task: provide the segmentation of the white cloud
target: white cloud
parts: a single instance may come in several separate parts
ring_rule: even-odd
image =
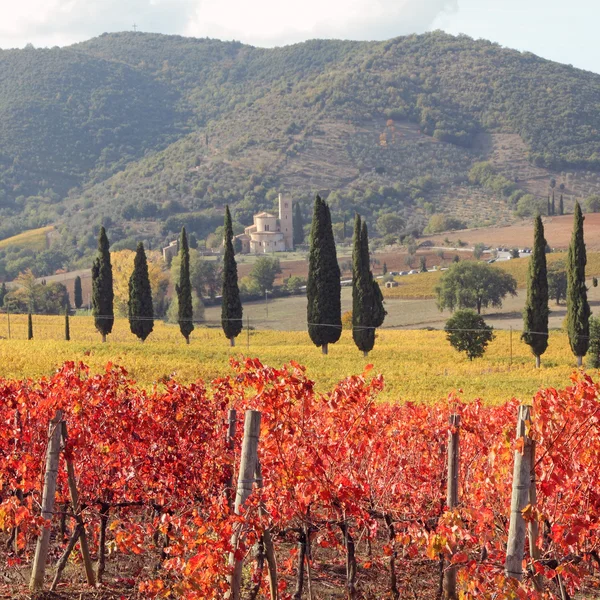
[[[399,35],[427,30],[439,14],[458,10],[458,0],[304,0],[300,2],[280,0],[0,0],[0,47],[20,47],[30,42],[36,45],[63,45],[86,39],[104,32],[128,30],[136,23],[141,30],[239,40],[247,43],[270,46],[296,42],[309,38],[385,39]]]

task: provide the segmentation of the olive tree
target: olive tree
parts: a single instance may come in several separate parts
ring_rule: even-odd
[[[448,340],[453,347],[460,352],[465,352],[470,360],[483,356],[487,347],[488,343],[494,339],[493,327],[487,325],[482,317],[471,310],[467,309],[458,311],[446,322],[445,329]]]

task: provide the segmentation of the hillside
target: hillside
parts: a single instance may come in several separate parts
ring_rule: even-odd
[[[118,247],[132,247],[138,238],[155,247],[172,237],[184,223],[201,240],[221,224],[224,204],[231,203],[237,228],[249,223],[255,210],[271,208],[279,190],[286,189],[299,201],[308,220],[311,200],[317,190],[328,196],[336,223],[358,210],[368,218],[372,233],[397,235],[422,231],[432,213],[446,213],[468,227],[514,223],[517,203],[524,193],[532,209],[547,195],[551,178],[563,185],[567,211],[574,200],[600,192],[600,115],[597,110],[600,76],[482,41],[435,32],[379,42],[313,41],[275,49],[255,48],[238,43],[130,32],[106,35],[65,48],[0,51],[0,239],[52,223],[57,226],[46,265],[78,267],[89,263],[96,227],[103,219]],[[485,160],[504,183],[503,191],[468,180],[470,169]],[[0,254],[0,277],[11,277],[24,256]],[[402,215],[406,226],[392,233],[376,223],[387,213]]]

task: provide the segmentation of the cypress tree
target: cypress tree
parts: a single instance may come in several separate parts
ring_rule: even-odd
[[[3,281],[0,287],[0,308],[4,306],[4,301],[6,296],[8,292],[7,290],[6,283],[4,282]]]
[[[224,225],[224,241],[225,247],[223,268],[222,301],[222,314],[221,318],[222,326],[225,335],[230,341],[231,346],[235,346],[235,339],[242,330],[243,326],[242,318],[243,310],[239,294],[237,267],[233,243],[233,234],[232,221],[229,207],[227,204]]]
[[[546,214],[550,216],[551,214],[551,207],[550,196],[548,196],[547,201],[547,212]]]
[[[99,236],[97,256],[93,264],[92,271],[92,311],[94,316],[96,329],[102,334],[102,343],[106,342],[106,336],[111,333],[114,322],[113,302],[114,298],[112,267],[110,258],[109,243],[106,233],[105,228],[101,227]]]
[[[529,345],[536,360],[536,367],[540,368],[540,357],[546,351],[548,344],[548,318],[549,312],[548,303],[549,299],[546,256],[546,241],[544,235],[544,229],[541,216],[537,215],[534,226],[534,238],[533,249],[528,268],[527,299],[523,314],[524,328],[522,339]]]
[[[178,321],[181,333],[184,337],[188,345],[190,342],[190,335],[194,329],[193,314],[192,291],[190,277],[190,260],[188,240],[185,228],[184,226],[181,231],[180,242],[180,267],[179,280],[176,286],[176,290],[178,302]]]
[[[74,302],[76,309],[80,309],[83,304],[82,285],[81,276],[76,276],[74,283]]]
[[[307,284],[307,321],[309,336],[315,345],[322,348],[323,354],[328,354],[328,344],[337,342],[341,335],[341,288],[340,273],[332,227],[330,211],[328,205],[317,195],[315,201],[310,237],[309,268]]]
[[[559,203],[559,215],[563,215],[564,213],[564,209],[563,196],[561,193]]]
[[[587,290],[585,282],[586,250],[583,232],[583,224],[584,218],[579,203],[575,201],[574,212],[574,225],[571,242],[568,250],[567,265],[567,324],[570,346],[577,359],[577,365],[581,366],[583,357],[587,352],[589,344],[589,327],[590,309],[587,298]]]
[[[299,203],[296,203],[293,218],[293,240],[294,246],[301,245],[304,241],[304,226],[302,214]]]
[[[67,306],[65,309],[65,341],[70,341],[70,331],[69,314],[69,310]]]
[[[143,342],[153,330],[154,320],[154,316],[151,287],[149,277],[147,260],[143,244],[138,242],[134,263],[134,268],[129,280],[129,290],[128,311],[130,328],[131,332],[137,336]]]
[[[28,312],[28,328],[27,339],[32,341],[33,337],[33,331],[32,314]]]
[[[555,194],[553,190],[552,196],[551,209],[551,213],[553,216],[556,215],[556,214]]]
[[[358,348],[363,351],[365,358],[374,345],[376,328],[382,324],[386,313],[383,307],[383,297],[379,286],[373,277],[370,267],[370,258],[368,244],[368,232],[366,222],[362,222],[358,213],[355,218],[353,256],[353,339]]]

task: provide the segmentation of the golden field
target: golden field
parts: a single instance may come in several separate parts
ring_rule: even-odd
[[[329,355],[324,357],[305,332],[250,331],[249,342],[246,330],[237,339],[237,346],[231,349],[220,329],[197,328],[193,333],[190,346],[186,346],[177,326],[156,322],[154,331],[145,343],[140,343],[130,332],[127,320],[118,318],[108,343],[102,344],[90,317],[78,316],[71,318],[71,342],[64,342],[64,317],[34,316],[34,340],[26,341],[26,315],[11,315],[11,339],[7,339],[7,316],[0,316],[0,376],[7,378],[34,378],[51,374],[57,366],[68,360],[83,361],[96,371],[102,370],[109,361],[123,366],[142,386],[149,387],[166,376],[172,376],[184,383],[199,379],[210,379],[230,373],[229,357],[256,356],[265,364],[276,366],[294,360],[306,366],[309,377],[316,381],[319,390],[325,391],[345,376],[361,373],[368,362],[374,365],[373,373],[382,373],[387,384],[381,399],[396,401],[416,401],[433,402],[445,397],[454,390],[462,389],[461,397],[467,401],[481,396],[486,402],[497,403],[515,396],[525,401],[541,386],[565,387],[574,369],[574,358],[570,351],[565,333],[551,332],[549,348],[542,360],[542,369],[536,370],[528,347],[520,341],[518,332],[512,333],[512,365],[510,357],[510,331],[498,331],[485,356],[472,362],[451,348],[442,331],[379,330],[375,348],[366,360],[354,345],[349,331],[344,331],[340,342],[331,346]]]
[[[385,298],[410,298],[421,299],[432,298],[436,297],[435,288],[444,272],[439,271],[396,277],[399,286],[395,288],[381,288]],[[516,279],[518,290],[526,287],[529,257],[522,258],[496,262],[491,265],[510,273]],[[591,277],[600,275],[600,252],[589,252],[587,257],[586,276]],[[547,254],[548,267],[560,261],[566,262],[567,256],[566,252]]]

